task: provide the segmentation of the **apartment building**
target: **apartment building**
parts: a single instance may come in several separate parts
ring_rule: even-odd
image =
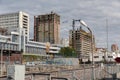
[[[89,32],[87,32],[81,28],[76,30],[75,30],[73,34],[73,30],[70,30],[69,33],[70,37],[69,35],[69,45],[75,49],[78,54],[78,57],[80,57],[80,56],[85,54],[92,53],[92,50],[95,51],[95,43],[94,36],[93,38]],[[92,41],[92,37],[93,39],[93,44]],[[74,38],[74,43],[73,41]]]
[[[59,44],[60,40],[59,42],[60,38],[60,16],[57,14],[52,12],[49,14],[39,15],[34,17],[34,40],[40,42],[50,42],[52,44]]]

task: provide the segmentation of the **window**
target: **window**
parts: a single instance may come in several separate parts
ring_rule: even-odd
[[[113,58],[113,56],[108,56],[108,58]]]
[[[99,58],[99,56],[94,56],[94,58]]]

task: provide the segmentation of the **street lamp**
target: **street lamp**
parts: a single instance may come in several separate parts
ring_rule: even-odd
[[[80,20],[80,24],[82,24],[82,25],[87,27],[89,29],[88,25],[82,20]],[[91,30],[90,29],[90,31],[91,31]]]
[[[92,31],[84,21],[80,19],[76,20],[73,19],[73,24],[72,22],[73,26],[72,24],[73,30],[73,47],[75,47],[75,22],[77,21],[81,23],[79,24],[81,24],[88,29],[91,35],[91,47],[92,59],[92,75],[91,79],[94,80],[94,70],[93,66],[94,68],[93,55],[93,36]]]
[[[82,20],[80,20],[80,23],[88,29],[91,35],[91,47],[92,59],[92,75],[91,79],[94,80],[94,67],[93,54],[93,35],[91,30],[86,23]]]

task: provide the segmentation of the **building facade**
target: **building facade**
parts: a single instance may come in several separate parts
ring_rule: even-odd
[[[94,37],[90,36],[92,35],[81,28],[76,30],[75,30],[73,34],[73,30],[70,30],[69,33],[70,34],[69,39],[69,45],[73,48],[75,49],[78,54],[78,57],[81,57],[81,55],[87,55],[89,53],[93,53],[91,52],[95,51],[95,44]],[[74,43],[73,40],[73,38],[74,39]],[[93,38],[93,40],[91,39]],[[74,38],[73,37],[74,35]]]
[[[12,42],[15,42],[22,43],[20,46],[19,44],[19,49],[20,51],[22,47],[23,49],[23,44],[22,46],[23,42],[23,40],[20,40],[23,38],[23,34],[24,34],[27,41],[29,38],[29,15],[28,14],[21,11],[13,13],[9,13],[0,15],[0,27],[6,29],[7,30],[5,34],[8,35],[14,34],[12,35],[13,39],[12,37]],[[22,37],[17,37],[20,36]]]
[[[38,57],[45,57],[50,56],[46,54],[46,48],[47,50],[46,44],[48,43],[44,42],[40,42],[30,41],[29,38],[29,16],[28,14],[21,11],[20,12],[4,14],[0,15],[0,47],[1,45],[0,50],[2,54],[2,56],[0,58],[4,57],[3,58],[3,62],[4,61],[8,60],[9,57],[9,61],[19,61],[23,62],[30,61],[34,61],[34,59],[39,60],[40,58]],[[53,53],[55,54],[59,52],[60,48],[58,47],[49,46],[49,53]]]
[[[114,52],[118,52],[119,50],[118,45],[116,44],[112,44],[111,47],[111,51]]]
[[[58,14],[51,12],[50,14],[40,15],[34,17],[34,40],[40,42],[49,42],[53,44],[59,44],[60,32],[60,16]]]
[[[20,29],[24,28],[25,30],[25,35],[29,36],[29,15],[28,14],[21,11],[14,13],[9,13],[0,15],[0,27],[5,28],[6,28],[10,31],[8,31],[9,35],[11,31],[22,33],[23,32],[19,32],[22,31]]]

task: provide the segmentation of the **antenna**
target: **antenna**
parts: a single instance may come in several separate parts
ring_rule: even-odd
[[[107,48],[107,53],[108,51],[108,19],[106,19],[106,34],[107,38],[106,36]]]

